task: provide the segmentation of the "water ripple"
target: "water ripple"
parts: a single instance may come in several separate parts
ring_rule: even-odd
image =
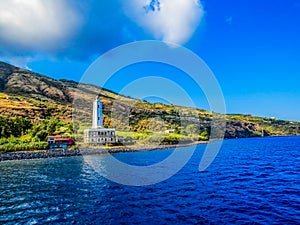
[[[200,160],[204,150],[205,145],[199,145],[192,159],[178,174],[164,182],[146,187],[129,187],[116,184],[104,179],[98,174],[80,157],[52,159],[29,160],[0,163],[0,224],[172,224],[300,224],[300,137],[279,137],[277,138],[227,140],[216,159],[207,171],[201,173],[197,171]],[[115,154],[116,158],[138,165],[154,163],[168,156],[172,150],[137,153],[121,153]]]

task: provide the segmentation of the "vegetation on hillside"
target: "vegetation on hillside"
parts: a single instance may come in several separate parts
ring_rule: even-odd
[[[0,116],[0,152],[20,151],[37,150],[41,150],[46,149],[48,145],[47,140],[47,135],[55,135],[72,136],[73,132],[73,127],[72,123],[65,123],[58,120],[44,120],[40,123],[34,124],[27,118],[21,117],[8,117]]]
[[[0,62],[0,121],[1,125],[0,136],[0,151],[8,151],[16,145],[15,149],[22,150],[26,149],[45,148],[45,137],[50,134],[58,134],[76,137],[77,142],[82,140],[83,130],[91,126],[92,103],[96,95],[100,94],[101,101],[103,102],[104,126],[117,128],[118,134],[126,139],[145,144],[161,142],[162,144],[202,140],[207,140],[211,132],[211,126],[218,127],[222,130],[222,121],[226,122],[225,138],[235,138],[277,135],[298,135],[300,131],[300,122],[289,121],[238,114],[224,116],[204,110],[173,105],[169,104],[151,103],[120,95],[111,91],[90,84],[79,84],[75,81],[63,80],[57,80]],[[174,134],[166,134],[165,130],[174,130]]]

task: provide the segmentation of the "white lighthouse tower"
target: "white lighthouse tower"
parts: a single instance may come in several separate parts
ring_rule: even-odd
[[[92,128],[103,128],[102,110],[102,102],[100,101],[98,96],[96,96],[96,98],[94,102],[93,103],[93,115]]]
[[[94,145],[99,145],[109,143],[113,144],[116,142],[115,135],[115,129],[113,128],[106,128],[103,126],[103,122],[102,115],[103,117],[102,108],[102,103],[99,98],[97,95],[93,103],[92,127],[92,128],[84,130],[84,142]]]

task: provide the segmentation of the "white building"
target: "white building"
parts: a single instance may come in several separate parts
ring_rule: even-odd
[[[93,113],[92,128],[84,130],[84,141],[85,143],[96,144],[116,143],[115,133],[115,129],[113,128],[104,128],[103,124],[102,115],[102,103],[97,96],[94,102],[93,103]]]
[[[171,130],[166,130],[165,133],[168,134],[174,134],[175,132],[175,130],[173,129]]]

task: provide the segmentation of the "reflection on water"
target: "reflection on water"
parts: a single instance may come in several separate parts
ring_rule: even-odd
[[[149,152],[145,152],[122,154],[90,156],[85,156],[85,162],[89,164],[94,170],[102,176],[116,183],[131,186],[141,186],[152,185],[166,180],[177,173],[189,160],[193,154],[197,146],[189,146],[182,148],[178,148],[166,151],[153,151],[149,156]]]

